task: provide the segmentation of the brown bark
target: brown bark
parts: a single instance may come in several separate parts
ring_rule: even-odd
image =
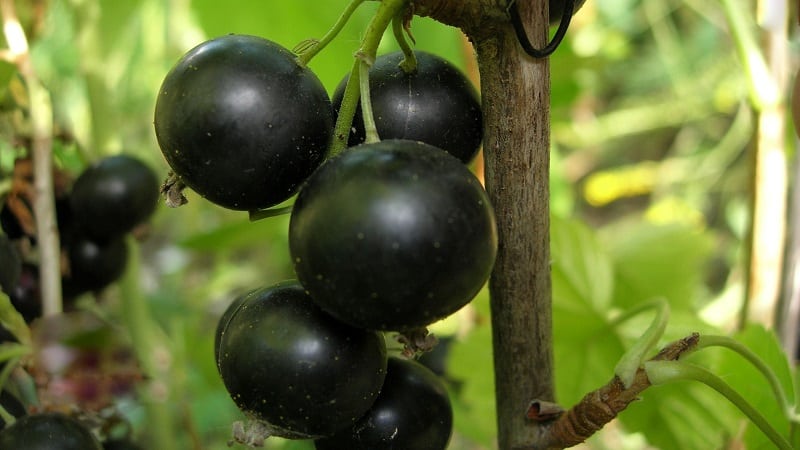
[[[538,440],[538,429],[526,423],[524,413],[531,399],[554,400],[552,349],[551,297],[549,239],[549,111],[550,97],[549,60],[533,60],[522,52],[511,26],[498,27],[496,35],[475,42],[482,82],[485,124],[484,152],[486,185],[497,216],[499,239],[498,255],[490,282],[499,448],[504,450],[522,447]],[[532,18],[535,4],[520,11]],[[546,11],[540,7],[541,20],[546,20]]]
[[[550,91],[549,60],[534,60],[522,51],[506,13],[506,2],[495,0],[429,0],[415,2],[416,13],[430,16],[442,22],[462,28],[475,45],[480,72],[484,119],[484,152],[486,187],[495,209],[499,236],[499,250],[490,282],[499,449],[529,448],[542,440],[545,428],[526,420],[525,412],[532,399],[552,400],[554,396],[553,379],[551,296],[549,241],[549,139]],[[544,47],[547,36],[547,2],[543,0],[521,0],[519,6],[521,17],[528,27],[530,41],[536,46]]]

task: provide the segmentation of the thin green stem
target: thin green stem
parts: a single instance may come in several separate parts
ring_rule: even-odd
[[[369,71],[371,64],[365,59],[360,59],[359,63],[360,91],[362,115],[365,129],[365,143],[370,143],[379,142],[380,138],[378,134],[371,103],[371,98],[369,82]]]
[[[625,320],[649,309],[655,309],[656,315],[648,328],[643,334],[621,358],[615,368],[615,373],[623,383],[626,388],[630,387],[633,382],[637,371],[641,365],[649,351],[657,344],[658,340],[662,337],[668,323],[670,310],[669,305],[665,299],[659,298],[642,304],[622,316],[622,320]],[[621,322],[618,318],[617,323]]]
[[[21,356],[30,352],[30,349],[25,346],[19,346],[24,348],[26,352],[14,357],[12,357],[6,360],[2,371],[0,371],[0,390],[6,390],[6,383],[15,367],[17,366]],[[15,422],[15,417],[12,415],[0,404],[0,416],[8,427],[10,425]]]
[[[366,135],[365,143],[376,142],[380,141],[375,124],[370,98],[369,77],[369,70],[377,56],[377,49],[383,36],[391,21],[397,17],[402,9],[406,7],[409,0],[384,0],[367,28],[361,47],[355,56],[360,61],[359,66],[361,106]]]
[[[646,361],[643,366],[648,378],[653,386],[678,381],[698,381],[703,383],[715,390],[726,398],[746,415],[750,421],[756,425],[773,443],[779,450],[792,450],[792,446],[767,420],[757,409],[722,379],[704,368],[681,361]]]
[[[329,153],[329,157],[334,156],[344,150],[347,146],[352,125],[353,118],[357,108],[360,96],[359,77],[360,60],[356,60],[354,64],[347,82],[339,110],[334,132],[334,138]]]
[[[406,39],[406,31],[404,25],[404,19],[402,15],[397,15],[393,18],[392,25],[393,33],[398,45],[404,54],[404,58],[399,65],[402,70],[406,73],[412,73],[416,71],[417,63],[416,55]]]
[[[776,104],[782,100],[776,81],[771,75],[768,65],[760,48],[754,31],[755,25],[751,19],[749,12],[752,5],[748,2],[743,2],[739,0],[720,0],[738,53],[744,67],[749,87],[751,99],[756,109],[761,110],[768,106]]]
[[[377,57],[377,49],[384,33],[393,19],[408,4],[409,0],[382,0],[374,16],[367,27],[360,48],[355,54],[356,60],[347,83],[339,111],[335,128],[334,137],[329,153],[329,157],[335,156],[346,148],[354,115],[360,98],[366,85],[368,91],[368,78],[363,82],[361,78],[362,73],[368,73],[368,68]],[[367,70],[363,70],[362,64],[367,64]],[[370,119],[364,114],[366,123]],[[371,113],[371,105],[366,108]],[[362,113],[364,106],[362,100]]]
[[[762,359],[746,346],[730,337],[713,335],[701,335],[697,346],[694,351],[709,347],[722,347],[727,348],[737,353],[749,361],[767,380],[782,410],[790,422],[797,422],[798,418],[794,412],[793,408],[790,404],[785,392],[775,373]]]
[[[129,251],[129,259],[125,276],[120,284],[123,314],[135,353],[147,380],[144,389],[144,404],[150,425],[148,429],[152,443],[151,447],[166,450],[176,450],[176,446],[173,431],[172,414],[169,408],[170,386],[169,381],[169,352],[165,344],[166,340],[159,331],[150,314],[146,300],[141,294],[139,283],[140,258],[138,245],[131,238],[127,243]]]
[[[5,426],[7,427],[14,423],[16,419],[12,414],[8,413],[6,409],[1,405],[0,406],[0,419],[1,419],[5,422]]]
[[[308,64],[310,60],[327,46],[339,33],[343,28],[354,12],[365,0],[351,0],[351,1],[331,29],[318,41],[301,53],[297,58],[299,63],[304,66]]]

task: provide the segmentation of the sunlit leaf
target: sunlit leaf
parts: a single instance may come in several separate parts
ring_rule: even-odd
[[[648,299],[658,297],[666,297],[674,310],[694,310],[704,273],[704,268],[712,250],[710,237],[701,232],[683,225],[653,225],[642,224],[635,226],[628,226],[603,230],[610,247],[616,273],[616,280],[614,294],[614,304],[624,308],[628,308]]]
[[[576,221],[553,218],[551,224],[551,250],[553,289],[554,302],[562,309],[584,312],[588,310],[605,311],[609,308],[614,281],[612,263],[607,251],[600,243],[596,235],[585,225]]]
[[[448,360],[448,376],[457,383],[457,389],[451,396],[454,409],[454,425],[459,433],[487,447],[493,448],[496,437],[495,404],[494,395],[494,375],[492,361],[492,352],[491,329],[488,324],[477,327],[464,341],[457,341],[452,344],[450,356]]]

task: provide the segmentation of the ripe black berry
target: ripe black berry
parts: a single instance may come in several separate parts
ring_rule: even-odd
[[[159,192],[159,182],[154,172],[140,160],[126,155],[119,155],[106,158],[89,167],[80,174],[74,183],[70,199],[72,217],[79,223],[81,229],[95,240],[106,240],[120,236],[146,220],[156,208]]]
[[[12,425],[0,432],[0,449],[41,450],[102,450],[101,445],[87,428],[79,422],[65,415],[56,413],[48,413],[26,416],[18,420]]]
[[[377,396],[386,374],[386,351],[383,337],[376,333],[350,327],[334,319],[319,309],[309,298],[300,284],[291,281],[259,289],[248,294],[245,299],[232,304],[233,311],[222,316],[228,321],[219,328],[218,368],[225,385],[235,403],[246,415],[263,422],[273,435],[291,438],[310,438],[328,435],[351,425],[368,410]]]
[[[288,198],[295,193],[299,185],[322,161],[333,134],[333,111],[327,93],[318,78],[307,68],[299,65],[292,53],[273,42],[254,36],[228,35],[205,42],[189,51],[167,75],[160,89],[155,110],[155,131],[162,152],[175,173],[185,184],[210,201],[230,209],[248,210],[272,206]]]
[[[482,136],[482,115],[480,101],[477,92],[468,79],[454,66],[444,59],[429,53],[416,51],[417,67],[414,73],[405,73],[398,64],[403,60],[403,52],[396,52],[378,57],[369,72],[371,101],[378,133],[381,139],[404,139],[421,141],[446,151],[466,163],[473,159],[480,147]],[[350,146],[363,143],[366,137],[360,106],[356,111],[353,122],[353,130],[349,142]],[[334,107],[338,111],[342,101],[347,78],[338,87],[333,96]]]
[[[389,358],[386,378],[380,394],[372,407],[355,425],[330,437],[317,440],[315,444],[317,450],[445,450],[452,434],[453,414],[447,391],[442,381],[428,369],[416,362],[397,358]]]
[[[381,330],[401,330],[424,326],[455,312],[474,297],[487,279],[493,265],[497,247],[496,225],[489,200],[479,181],[460,161],[446,153],[419,142],[390,140],[351,148],[329,160],[310,178],[296,199],[289,226],[289,243],[296,274],[315,302],[332,315],[355,326]]]

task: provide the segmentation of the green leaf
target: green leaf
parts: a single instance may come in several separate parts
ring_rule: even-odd
[[[633,403],[619,415],[619,419],[628,431],[643,433],[650,444],[661,449],[678,449],[693,450],[723,448],[724,437],[735,431],[735,415],[733,409],[719,394],[702,384],[685,382],[649,388],[642,394],[642,401]]]
[[[9,298],[6,294],[0,291],[0,325],[5,328],[14,335],[21,344],[31,344],[31,339],[30,330],[21,314],[14,307]]]
[[[622,342],[614,330],[607,328],[599,316],[573,316],[568,320],[561,319],[554,323],[560,328],[569,326],[572,332],[557,330],[554,346],[557,399],[566,407],[574,405],[586,394],[606,384],[614,375],[615,364],[624,352],[625,348]]]
[[[615,363],[625,350],[615,330],[609,329],[607,320],[613,285],[613,270],[610,256],[593,231],[580,222],[554,218],[551,227],[554,351],[555,355],[557,398],[567,406],[575,403],[588,392],[604,384],[613,377]]]
[[[560,219],[553,217],[551,221],[551,246],[553,294],[554,303],[565,309],[580,312],[588,309],[596,311],[608,311],[613,287],[613,269],[611,260],[607,251],[600,243],[595,234],[585,224],[572,220]]]
[[[476,442],[489,448],[494,448],[497,433],[495,416],[494,381],[491,327],[486,323],[478,326],[463,340],[456,341],[452,344],[447,364],[449,377],[458,385],[457,391],[450,394],[454,410],[454,427],[461,434]]]
[[[658,297],[667,298],[673,310],[694,310],[696,300],[703,278],[703,268],[709,257],[713,246],[710,237],[706,234],[684,225],[638,225],[636,226],[617,226],[604,232],[611,249],[616,277],[614,296],[614,304],[625,309],[629,308],[647,299]]]
[[[286,230],[288,226],[288,215],[251,222],[245,220],[226,223],[212,230],[188,236],[179,242],[180,246],[189,249],[209,252],[222,251],[252,246],[254,242],[263,242],[266,236],[272,240],[273,235],[277,240],[279,234],[281,239],[285,242]]]

